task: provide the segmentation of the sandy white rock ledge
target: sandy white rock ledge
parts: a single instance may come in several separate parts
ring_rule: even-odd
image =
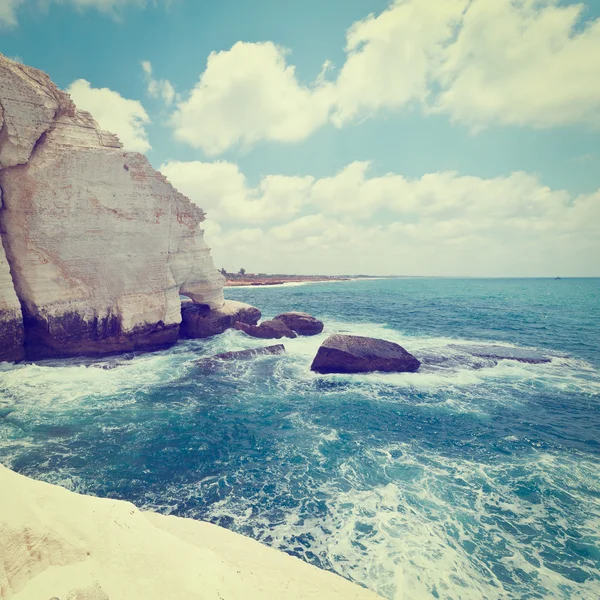
[[[56,486],[26,478],[0,466],[0,595],[3,600],[131,600],[135,599],[156,600],[376,600],[380,597],[331,573],[319,569],[291,556],[209,523],[140,511],[127,502],[80,495]]]

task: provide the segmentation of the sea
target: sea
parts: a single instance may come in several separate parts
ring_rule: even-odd
[[[164,352],[90,360],[47,361],[36,364],[0,365],[0,462],[22,474],[82,493],[131,501],[140,508],[209,521],[255,539],[360,584],[390,600],[451,599],[600,599],[600,279],[467,279],[403,278],[226,289],[226,297],[256,305],[267,318],[289,310],[305,311],[325,321],[324,334],[284,341],[287,354],[208,367],[197,359],[226,351],[256,347],[266,343],[232,330],[208,340],[185,341]],[[335,332],[376,337],[399,343],[424,362],[418,373],[321,376],[310,371],[310,364],[325,336]],[[527,350],[551,359],[542,365],[474,357],[463,350],[474,345]]]

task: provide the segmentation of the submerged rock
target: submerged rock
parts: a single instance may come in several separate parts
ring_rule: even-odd
[[[536,352],[527,349],[496,345],[460,345],[456,344],[449,347],[469,354],[476,357],[497,360],[513,360],[525,363],[536,364],[547,363],[551,362],[551,359]]]
[[[252,359],[258,356],[267,355],[280,355],[285,353],[285,346],[282,344],[279,344],[270,346],[237,351],[232,351],[218,354],[207,358],[201,359],[197,363],[201,365],[206,364],[212,364],[219,361],[228,361],[247,360]]]
[[[417,357],[420,361],[423,367],[430,367],[438,369],[447,369],[452,370],[471,369],[476,370],[493,367],[497,365],[498,361],[494,359],[477,357],[469,354],[459,353],[445,354],[443,349],[438,353],[430,352],[421,352],[417,353]]]
[[[323,331],[324,326],[323,322],[306,313],[300,312],[288,312],[277,316],[272,320],[280,320],[291,330],[302,336],[311,336],[319,334]]]
[[[180,293],[214,309],[223,307],[223,276],[215,269],[201,227],[205,212],[174,188],[141,154],[124,151],[116,135],[101,130],[90,114],[77,109],[68,95],[57,88],[45,73],[0,56],[0,232],[3,250],[0,254],[0,343],[2,359],[18,359],[24,354],[30,359],[84,355],[93,356],[136,350],[150,350],[176,343],[181,320]]]
[[[349,335],[335,334],[328,337],[321,346],[311,366],[311,370],[322,374],[333,373],[364,373],[376,371],[393,372],[414,372],[418,370],[421,362],[399,345],[395,343],[380,339]]]
[[[236,323],[235,328],[253,337],[264,339],[280,339],[284,337],[292,339],[297,337],[297,334],[288,327],[283,321],[273,319],[263,321],[259,326],[253,325],[248,325],[242,322]]]
[[[204,338],[223,333],[227,329],[231,328],[239,322],[253,326],[260,320],[261,314],[260,310],[248,304],[230,300],[226,300],[222,308],[212,310],[209,306],[190,302],[183,303],[181,308],[182,316],[180,335],[184,338]]]

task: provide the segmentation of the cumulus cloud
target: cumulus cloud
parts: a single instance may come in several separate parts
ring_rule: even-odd
[[[258,186],[254,188],[248,185],[246,178],[235,164],[223,161],[208,163],[197,161],[171,161],[161,165],[160,170],[180,191],[188,196],[205,210],[209,217],[230,222],[255,223],[271,222],[289,218],[299,213],[314,180],[311,176],[295,177],[272,175],[264,177]]]
[[[271,42],[259,43],[248,43],[238,42],[230,50],[210,53],[205,70],[196,85],[185,100],[179,103],[172,119],[176,138],[193,146],[201,148],[209,155],[216,155],[233,146],[248,146],[262,139],[292,142],[304,139],[328,120],[332,102],[332,85],[322,78],[310,86],[304,86],[296,78],[295,67],[287,64],[286,51]]]
[[[483,127],[495,122],[538,127],[579,124],[600,128],[600,19],[582,23],[585,9],[584,4],[560,5],[553,1],[515,0],[496,0],[492,2],[473,2],[464,15],[457,39],[445,49],[443,64],[433,72],[444,89],[434,103],[436,110],[450,114],[453,119],[474,127]]]
[[[102,128],[118,135],[126,150],[141,152],[145,152],[152,149],[144,126],[151,122],[140,101],[124,98],[119,93],[107,88],[93,88],[89,82],[81,78],[73,82],[67,89],[77,107],[90,113]]]
[[[148,61],[142,61],[142,68],[144,72],[146,80],[148,92],[153,98],[161,98],[167,106],[171,105],[176,97],[175,89],[174,88],[170,81],[163,79],[159,80],[153,79],[153,72],[151,63]]]
[[[347,57],[336,84],[337,99],[334,121],[338,126],[358,117],[369,116],[382,109],[398,109],[415,100],[425,101],[429,92],[432,68],[441,61],[445,46],[466,5],[466,0],[398,0],[378,16],[370,15],[364,20],[354,23],[346,35],[346,49]]]
[[[272,272],[404,274],[413,275],[523,275],[598,275],[596,258],[600,253],[600,192],[575,196],[564,190],[554,190],[542,184],[536,176],[523,172],[487,179],[450,172],[439,172],[412,179],[393,173],[374,176],[369,162],[353,162],[330,177],[322,178],[274,175],[264,177],[257,186],[251,187],[237,166],[231,163],[171,162],[161,168],[175,186],[209,211],[207,235],[218,264],[236,270],[241,264],[251,271]]]
[[[339,127],[380,114],[420,106],[425,113],[440,112],[474,130],[500,123],[538,127],[574,125],[600,127],[600,19],[584,21],[585,5],[560,5],[554,0],[397,0],[379,15],[370,15],[351,26],[346,35],[346,58],[336,78],[328,80],[333,68],[328,60],[313,83],[300,83],[285,51],[272,43],[237,43],[229,50],[211,54],[199,80],[186,99],[179,103],[171,121],[177,138],[214,155],[236,146],[248,146],[260,140],[291,142],[302,140],[330,121]]]

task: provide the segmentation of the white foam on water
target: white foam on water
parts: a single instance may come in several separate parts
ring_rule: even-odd
[[[349,457],[329,483],[316,485],[310,495],[325,503],[328,510],[312,515],[311,503],[299,496],[296,506],[286,508],[285,517],[274,523],[259,496],[246,499],[233,494],[209,506],[210,520],[233,519],[236,530],[248,532],[276,547],[310,560],[313,554],[328,568],[393,600],[418,600],[435,597],[447,600],[497,600],[524,596],[563,599],[600,597],[600,581],[594,561],[571,557],[548,545],[548,523],[557,530],[558,544],[584,541],[592,548],[599,543],[600,489],[596,476],[597,464],[582,457],[575,459],[544,453],[510,459],[507,463],[489,464],[446,457],[409,444],[396,444],[369,451],[390,475],[390,483],[366,489],[360,463]],[[534,483],[541,489],[541,500],[533,502],[514,493],[515,486]],[[581,583],[565,576],[561,570],[574,567],[591,577]],[[319,453],[321,444],[336,437],[324,427],[321,435],[316,435],[313,451]],[[293,477],[278,475],[277,494],[290,490]],[[566,512],[560,497],[567,493],[573,509]],[[595,491],[596,497],[581,492],[582,483]],[[240,472],[228,481],[233,486],[245,475]],[[304,423],[314,433],[320,426]],[[218,478],[208,484],[218,486]]]
[[[504,385],[511,393],[499,393],[489,397],[488,403],[506,402],[514,404],[520,396],[514,392],[529,391],[536,385],[552,387],[563,392],[579,393],[596,396],[600,394],[600,377],[597,370],[585,361],[546,351],[537,351],[552,358],[551,362],[539,364],[524,363],[513,360],[485,361],[489,366],[474,368],[481,359],[473,359],[459,348],[477,343],[480,347],[483,342],[439,337],[424,337],[408,336],[379,324],[350,324],[342,322],[328,322],[326,330],[318,336],[279,340],[285,344],[287,356],[278,363],[278,374],[282,391],[294,392],[299,382],[307,384],[323,381],[327,381],[361,387],[362,393],[376,398],[378,389],[398,389],[394,402],[410,401],[412,405],[419,403],[414,399],[402,394],[402,390],[433,395],[439,392],[446,392],[444,403],[449,410],[461,412],[480,412],[485,411],[480,398],[473,392],[491,384],[499,391]],[[333,333],[344,333],[385,339],[399,344],[418,357],[424,354],[447,357],[454,363],[449,366],[430,365],[425,362],[417,373],[397,373],[341,374],[321,375],[310,371],[310,366],[322,342]],[[501,344],[507,347],[515,347],[508,344]],[[498,341],[489,345],[499,345]],[[474,396],[477,402],[471,401]]]
[[[265,508],[274,498],[262,490],[250,499],[231,493],[207,508],[210,519],[233,518],[236,530],[251,530],[257,538],[310,559],[312,552],[328,567],[394,600],[418,600],[436,595],[445,600],[496,599],[514,597],[514,589],[543,597],[560,599],[600,597],[599,573],[581,584],[565,577],[547,556],[557,550],[546,546],[544,528],[550,521],[567,543],[572,530],[598,546],[600,526],[600,495],[596,464],[584,457],[572,458],[537,451],[493,465],[452,458],[407,443],[368,449],[368,458],[388,477],[384,485],[368,486],[359,458],[349,457],[327,483],[311,479],[307,461],[325,464],[327,446],[340,442],[340,431],[316,424],[298,412],[288,415],[295,428],[306,432],[309,456],[300,457],[293,470],[283,476],[276,465],[265,470],[264,479],[275,487],[274,497],[290,495],[295,479],[301,478],[312,497],[297,497],[295,506],[286,506],[275,521]],[[135,393],[193,377],[201,386],[203,376],[195,360],[218,353],[283,343],[288,354],[224,365],[222,373],[227,380],[252,383],[261,364],[273,365],[274,380],[263,383],[274,387],[273,397],[318,394],[334,403],[340,393],[355,390],[371,401],[430,405],[432,396],[445,392],[437,407],[448,411],[485,413],[491,404],[527,402],[521,392],[544,387],[596,397],[600,392],[598,371],[585,361],[542,350],[553,361],[541,365],[504,360],[493,366],[475,369],[467,363],[444,367],[424,365],[418,374],[318,375],[309,370],[320,343],[333,332],[376,337],[395,342],[417,355],[427,353],[459,358],[462,351],[448,346],[483,342],[440,337],[409,336],[380,324],[328,322],[322,335],[287,340],[258,340],[232,330],[212,339],[182,342],[169,351],[116,360],[118,367],[106,370],[92,366],[29,364],[0,368],[0,406],[16,407],[24,418],[73,410],[107,401],[122,406],[136,403]],[[169,513],[185,502],[200,499],[223,484],[232,489],[247,476],[243,471],[223,478],[214,475],[192,484],[167,489],[152,507]],[[519,484],[530,485],[534,480],[548,492],[539,503],[520,497],[514,491]],[[53,481],[79,491],[87,491],[76,474],[58,473]],[[572,513],[560,506],[559,494],[570,494]],[[277,449],[280,460],[289,459],[290,450],[282,443]],[[499,575],[501,567],[517,582],[512,588]],[[576,567],[589,574],[594,569],[582,559]],[[311,503],[323,502],[327,512],[311,511]],[[496,549],[496,571],[491,571],[489,552]],[[252,403],[248,393],[229,401]],[[518,436],[506,436],[505,442],[520,443]],[[34,442],[22,439],[21,450]],[[316,388],[321,382],[340,384]],[[480,393],[493,388],[493,395]],[[595,493],[584,493],[582,485]],[[424,399],[408,393],[417,391]]]
[[[527,364],[509,360],[500,360],[497,365],[475,369],[467,364],[445,368],[425,363],[417,373],[382,374],[322,375],[310,372],[310,365],[321,343],[332,333],[344,333],[382,338],[399,344],[418,356],[428,352],[453,359],[462,356],[457,346],[482,342],[449,338],[408,336],[379,324],[363,323],[328,322],[326,330],[317,336],[277,340],[259,340],[233,330],[211,339],[181,342],[170,351],[139,355],[129,360],[113,357],[103,362],[116,362],[117,368],[105,369],[94,366],[75,366],[66,361],[63,366],[47,366],[43,363],[12,366],[4,365],[0,372],[0,389],[4,402],[59,404],[75,403],[85,398],[101,398],[111,396],[123,396],[130,390],[149,388],[186,377],[199,358],[223,352],[259,347],[282,342],[286,348],[286,356],[262,357],[225,368],[224,374],[235,371],[251,375],[254,363],[263,360],[276,361],[280,385],[292,389],[300,382],[306,384],[321,380],[365,386],[382,386],[427,392],[436,392],[441,390],[462,392],[487,383],[497,384],[504,383],[514,388],[527,387],[539,383],[565,391],[600,394],[600,380],[596,369],[583,360],[558,356],[553,357],[549,364]],[[455,408],[474,410],[459,403]]]

